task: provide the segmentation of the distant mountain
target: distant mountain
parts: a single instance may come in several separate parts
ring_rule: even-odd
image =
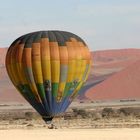
[[[88,99],[95,100],[104,100],[121,99],[134,99],[139,98],[140,100],[140,59],[133,64],[129,66],[123,70],[115,74],[107,79],[101,83],[94,87],[91,87],[85,94],[85,95]]]

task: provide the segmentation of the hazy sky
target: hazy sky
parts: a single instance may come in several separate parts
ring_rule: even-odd
[[[82,37],[86,41],[89,46],[91,50],[111,49],[124,48],[140,48],[140,0],[1,0],[0,7],[0,47],[8,47],[17,37],[21,35],[32,31],[43,30],[49,30],[53,29],[64,30],[72,32]]]

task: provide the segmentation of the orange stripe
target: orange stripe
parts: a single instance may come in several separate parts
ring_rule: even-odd
[[[68,53],[68,59],[71,60],[75,60],[75,55],[76,55],[73,44],[72,42],[66,42]]]
[[[33,43],[32,46],[32,59],[33,63],[35,61],[40,61],[40,43]]]
[[[51,60],[59,60],[59,50],[58,43],[56,42],[49,42],[50,48],[50,52]]]
[[[82,59],[87,59],[87,55],[86,50],[87,52],[85,45],[84,46],[83,42],[79,42],[79,45],[82,56]]]
[[[49,42],[48,38],[42,38],[41,41],[41,59],[43,60],[47,60],[45,59],[50,60],[50,51]]]
[[[15,82],[17,86],[20,82],[20,78],[19,78],[17,73],[18,73],[17,67],[16,64],[16,57],[14,56],[16,56],[19,45],[16,43],[14,47],[12,48],[11,53],[11,63],[10,61],[11,67],[11,71],[15,81]]]
[[[59,47],[60,61],[61,64],[68,64],[68,54],[67,47],[63,46]]]
[[[18,49],[17,47],[16,60],[19,64],[20,62],[21,64],[23,51],[24,47],[24,44],[19,44]]]
[[[23,59],[23,65],[24,63],[26,67],[32,67],[31,56],[31,49],[33,48],[24,48],[23,53],[23,57],[22,61]]]

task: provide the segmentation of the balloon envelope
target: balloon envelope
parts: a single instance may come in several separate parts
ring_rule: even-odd
[[[34,107],[46,122],[52,120],[53,117],[60,113],[65,111],[75,97],[79,94],[78,92],[87,78],[89,72],[91,61],[90,53],[87,46],[83,40],[75,34],[63,31],[38,31],[21,36],[12,43],[7,52],[6,59],[6,66],[8,74],[10,78],[14,85],[28,102]]]

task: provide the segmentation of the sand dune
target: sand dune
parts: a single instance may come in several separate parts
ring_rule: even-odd
[[[128,67],[120,72],[112,76],[100,84],[95,87],[92,88],[87,91],[86,96],[88,98],[97,100],[106,99],[133,99],[140,98],[140,75],[139,77],[140,71],[140,60],[138,60],[138,61]]]

